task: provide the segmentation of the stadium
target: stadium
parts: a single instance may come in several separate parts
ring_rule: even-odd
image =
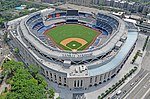
[[[130,24],[124,21],[118,17],[104,11],[94,14],[90,12],[86,12],[75,10],[71,10],[61,11],[53,9],[48,9],[39,11],[26,16],[17,22],[10,26],[15,28],[10,30],[10,36],[11,40],[10,41],[13,48],[19,48],[19,54],[24,62],[28,65],[33,64],[38,65],[41,69],[41,73],[52,82],[57,84],[63,88],[67,88],[70,90],[86,90],[93,86],[97,86],[110,80],[117,75],[132,52],[135,46],[138,34],[136,28]]]

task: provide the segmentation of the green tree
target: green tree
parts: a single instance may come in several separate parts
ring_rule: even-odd
[[[24,69],[24,67],[23,63],[19,62],[16,62],[13,60],[9,61],[7,61],[7,62],[3,64],[3,67],[4,71],[5,71],[9,74],[7,75],[13,74],[14,76],[14,74],[17,70],[18,69]]]
[[[43,77],[38,74],[37,73],[38,70],[36,70],[36,72],[31,69],[34,69],[34,67],[30,66],[30,70],[24,68],[24,67],[23,63],[19,62],[16,62],[12,60],[10,61],[6,61],[3,65],[4,71],[10,71],[11,76],[10,76],[8,81],[7,82],[11,85],[11,89],[6,96],[6,99],[45,99],[47,95],[48,94],[52,97],[54,97],[54,90],[52,89],[48,90],[46,88],[48,84],[47,83],[43,78],[41,78]],[[33,75],[31,74],[35,74],[36,76],[37,77],[33,77]],[[45,93],[46,89],[48,92],[48,93]]]
[[[30,65],[29,67],[29,71],[31,75],[35,78],[38,73],[39,69],[39,67],[34,65]]]
[[[55,98],[58,99],[62,99],[59,97]]]
[[[44,81],[44,79],[41,75],[37,74],[35,78],[38,82],[38,84],[46,88],[48,85],[46,81],[45,79]]]
[[[5,22],[4,18],[0,17],[0,28],[4,27],[4,22]]]
[[[19,52],[19,48],[15,48],[14,51],[17,55]]]
[[[47,92],[48,95],[49,93],[49,98],[53,98],[55,94],[54,89],[50,88]]]

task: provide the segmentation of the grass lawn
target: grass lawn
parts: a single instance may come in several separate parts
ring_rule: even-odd
[[[97,31],[86,27],[81,25],[75,24],[65,24],[65,25],[54,27],[56,28],[51,29],[45,33],[48,36],[59,46],[65,50],[71,50],[66,47],[60,44],[61,41],[68,38],[79,38],[83,39],[88,42],[87,44],[83,46],[79,49],[77,50],[83,50],[93,42],[94,38],[98,36],[101,33]],[[76,46],[72,44],[73,45],[68,44],[70,45],[67,44],[67,46],[72,46],[72,48],[77,48],[78,45],[81,45],[79,44],[76,45]]]

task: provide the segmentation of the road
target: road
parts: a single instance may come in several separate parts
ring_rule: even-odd
[[[141,99],[149,99],[150,97],[150,89],[146,92],[148,93],[145,93],[143,98]]]
[[[150,74],[147,74],[140,83],[138,83],[134,89],[133,88],[131,92],[130,90],[130,93],[123,99],[142,99],[143,95],[147,92],[150,87]]]
[[[115,95],[110,98],[113,99],[117,99],[115,98],[123,99],[130,91],[131,90],[135,87],[138,82],[141,82],[139,81],[143,79],[142,78],[148,74],[148,71],[147,71],[143,69],[141,69],[137,75],[131,80],[121,89],[119,89],[123,92],[119,95]],[[130,99],[130,98],[129,97],[129,99]]]

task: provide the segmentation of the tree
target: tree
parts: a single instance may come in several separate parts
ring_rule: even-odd
[[[123,80],[119,80],[119,85],[122,81]]]
[[[29,67],[29,71],[34,78],[35,78],[38,73],[39,69],[39,67],[34,65],[30,65]]]
[[[113,88],[109,88],[109,91],[113,90],[111,89]]]
[[[105,94],[103,93],[101,94],[102,98]]]
[[[58,99],[62,99],[59,97],[55,98]]]
[[[15,48],[14,51],[17,55],[19,52],[19,48]]]
[[[10,61],[6,61],[3,65],[4,71],[10,71],[11,77],[10,75],[9,80],[7,79],[9,84],[11,85],[11,89],[6,96],[6,99],[46,99],[47,93],[45,93],[47,85],[48,85],[46,81],[38,74],[37,73],[38,70],[34,71],[34,67],[30,66],[30,71],[27,69],[25,69],[23,63],[19,62],[16,62],[12,60]],[[52,97],[54,97],[54,91],[55,90],[51,89],[49,91],[48,89],[48,94]],[[35,74],[36,76],[37,77],[33,77],[32,74]]]
[[[117,85],[112,85],[113,88],[117,87],[115,86]]]
[[[35,78],[38,82],[38,84],[46,88],[48,85],[47,83],[41,75],[37,74]]]
[[[124,81],[125,80],[124,76],[121,80]]]
[[[114,85],[118,86],[120,84],[116,82],[116,84]]]
[[[8,75],[12,74],[13,76],[15,72],[19,69],[24,69],[23,63],[19,62],[15,62],[14,60],[9,60],[11,61],[7,61],[7,62],[3,64],[4,72],[5,70],[8,74]]]
[[[0,28],[4,27],[4,22],[5,22],[4,18],[0,17]]]
[[[49,98],[53,98],[55,94],[54,89],[50,88],[47,92],[48,95],[49,93]]]

